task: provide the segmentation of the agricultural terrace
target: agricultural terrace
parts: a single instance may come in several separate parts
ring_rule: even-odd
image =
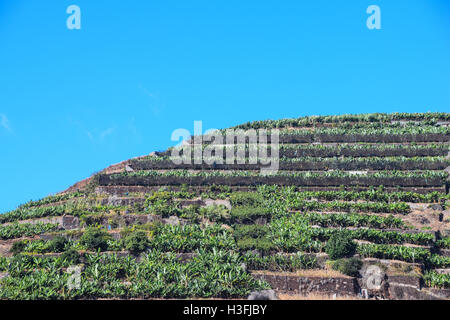
[[[254,151],[268,146],[246,144],[242,146],[221,146],[223,154],[243,148],[246,162],[239,164],[192,161],[175,165],[170,156],[173,148],[163,152],[156,152],[112,166],[58,194],[23,204],[14,210],[0,215],[0,299],[199,298],[245,298],[253,291],[273,289],[281,296],[332,295],[347,298],[363,297],[375,299],[448,299],[450,295],[450,220],[449,171],[450,113],[395,113],[306,117],[245,123],[232,129],[256,129],[279,130],[278,172],[268,175],[260,174],[261,165],[250,161]],[[375,288],[367,279],[374,267],[379,273],[379,282]],[[79,267],[80,280],[76,287],[71,280],[73,267]]]

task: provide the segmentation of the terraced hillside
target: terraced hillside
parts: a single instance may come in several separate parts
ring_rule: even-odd
[[[448,299],[450,294],[450,199],[448,192],[450,113],[426,113],[422,114],[378,114],[313,117],[247,123],[233,129],[256,129],[279,130],[279,172],[267,175],[259,173],[262,165],[248,162],[240,164],[194,162],[175,165],[170,156],[172,149],[125,161],[112,166],[58,194],[27,203],[0,216],[0,299],[197,298],[246,298],[251,292],[272,288],[282,299],[313,295],[350,298],[402,299]],[[265,146],[242,145],[246,159],[251,161],[252,151]],[[235,153],[238,147],[224,145],[222,150]],[[79,283],[74,275],[75,265],[81,273]],[[207,143],[196,147],[207,148]]]

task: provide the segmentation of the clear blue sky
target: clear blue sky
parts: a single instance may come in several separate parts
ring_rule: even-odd
[[[223,128],[251,120],[273,119],[316,114],[340,114],[345,113],[450,111],[450,3],[444,0],[349,1],[299,0],[192,0],[186,1],[152,0],[108,1],[92,0],[51,1],[33,0],[0,0],[0,212],[12,209],[21,203],[60,191],[108,165],[172,145],[170,135],[175,128],[193,129],[193,120],[202,120],[205,128]],[[381,8],[382,30],[368,30],[366,9],[373,3]],[[81,7],[81,30],[68,30],[66,9],[71,3]]]

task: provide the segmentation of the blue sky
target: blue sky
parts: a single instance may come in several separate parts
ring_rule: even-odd
[[[203,0],[178,1],[162,0],[137,1],[93,0],[50,1],[0,0],[0,212],[12,209],[21,203],[57,192],[111,164],[173,145],[169,135],[177,128],[193,129],[193,120],[202,120],[204,128],[222,128],[252,120],[273,119],[318,114],[341,114],[345,113],[450,111],[450,3],[445,0],[350,1],[312,0],[305,1]],[[380,6],[382,30],[368,30],[366,8],[372,4]],[[68,30],[66,8],[73,3],[81,8],[81,30]]]

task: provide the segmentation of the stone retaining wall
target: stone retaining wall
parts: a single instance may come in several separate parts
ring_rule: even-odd
[[[291,162],[283,161],[279,161],[279,170],[306,171],[335,170],[341,170],[345,171],[354,170],[444,170],[448,164],[444,161],[422,162],[418,162],[414,160],[405,160],[401,162],[392,160],[385,160],[377,162],[366,163],[357,161],[351,162],[345,162],[341,160],[332,159],[326,160],[314,161],[308,160]],[[148,161],[137,161],[131,162],[132,169],[137,171],[142,170],[173,170],[177,169],[192,170],[258,170],[269,166],[258,164],[239,164],[235,163],[231,164],[222,163],[211,164],[207,164],[203,162],[199,164],[195,164],[193,160],[189,163],[176,164],[170,160]]]
[[[446,184],[441,178],[403,178],[393,177],[381,178],[364,176],[338,177],[325,177],[325,176],[310,178],[306,177],[284,176],[269,176],[257,175],[249,177],[239,176],[213,176],[209,177],[197,176],[186,177],[176,176],[159,176],[155,177],[149,176],[121,176],[114,178],[110,175],[100,175],[98,179],[99,185],[106,186],[160,186],[164,185],[173,186],[181,185],[198,186],[216,185],[233,186],[281,185],[306,186],[319,186],[323,187],[330,186],[339,186],[343,185],[352,186],[378,186],[380,185],[393,187],[397,186],[414,187],[440,187]]]
[[[439,254],[443,256],[450,257],[450,249],[439,249]]]
[[[263,280],[269,283],[273,289],[283,293],[306,295],[313,293],[317,293],[341,296],[355,296],[359,293],[357,281],[353,278],[349,277],[306,277],[294,275],[282,275],[258,273],[253,273],[253,276],[257,279]]]

